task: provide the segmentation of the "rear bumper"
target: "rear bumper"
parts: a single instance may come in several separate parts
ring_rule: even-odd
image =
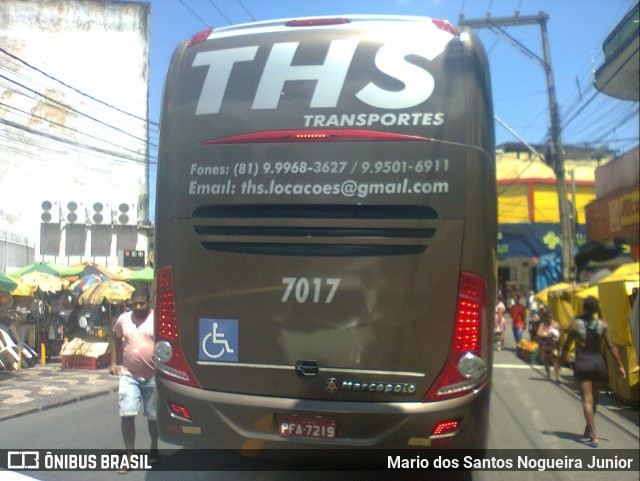
[[[416,448],[451,448],[484,449],[486,442],[490,387],[488,382],[475,392],[456,399],[430,403],[414,402],[357,402],[296,399],[208,391],[177,384],[158,376],[158,422],[161,438],[170,443],[193,447],[227,449],[350,448],[378,448],[393,449]],[[312,439],[279,436],[277,419],[278,415],[298,416],[308,418],[322,418],[335,420],[338,435],[333,439]],[[439,422],[454,419],[460,420],[459,427],[452,433],[433,435],[432,430]],[[189,411],[190,420],[172,413],[169,406],[172,402]]]

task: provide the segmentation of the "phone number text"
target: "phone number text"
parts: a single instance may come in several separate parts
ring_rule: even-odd
[[[434,172],[447,172],[449,168],[449,159],[428,159],[413,161],[398,160],[370,161],[356,161],[352,163],[345,161],[329,161],[325,162],[289,161],[267,162],[260,163],[256,162],[240,162],[235,164],[233,168],[234,177],[256,177],[260,175],[269,175],[342,174],[346,172],[350,174],[402,174],[413,173],[420,174]]]

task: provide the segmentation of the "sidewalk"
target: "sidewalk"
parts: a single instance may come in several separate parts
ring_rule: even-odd
[[[36,412],[113,392],[118,392],[118,378],[109,374],[108,368],[93,370],[82,370],[62,369],[60,363],[50,363],[45,365],[38,364],[33,367],[24,369],[20,371],[0,371],[0,421]]]

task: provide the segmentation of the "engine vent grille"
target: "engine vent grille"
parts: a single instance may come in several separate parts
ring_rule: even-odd
[[[382,256],[419,254],[427,248],[428,240],[436,234],[433,220],[438,220],[438,214],[434,209],[425,206],[325,205],[268,205],[201,206],[193,212],[194,228],[204,249],[214,251],[270,255],[307,256]]]

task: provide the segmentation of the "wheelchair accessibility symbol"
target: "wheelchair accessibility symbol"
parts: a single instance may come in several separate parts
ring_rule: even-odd
[[[238,362],[238,321],[234,319],[199,319],[199,360],[204,361],[215,361]]]

